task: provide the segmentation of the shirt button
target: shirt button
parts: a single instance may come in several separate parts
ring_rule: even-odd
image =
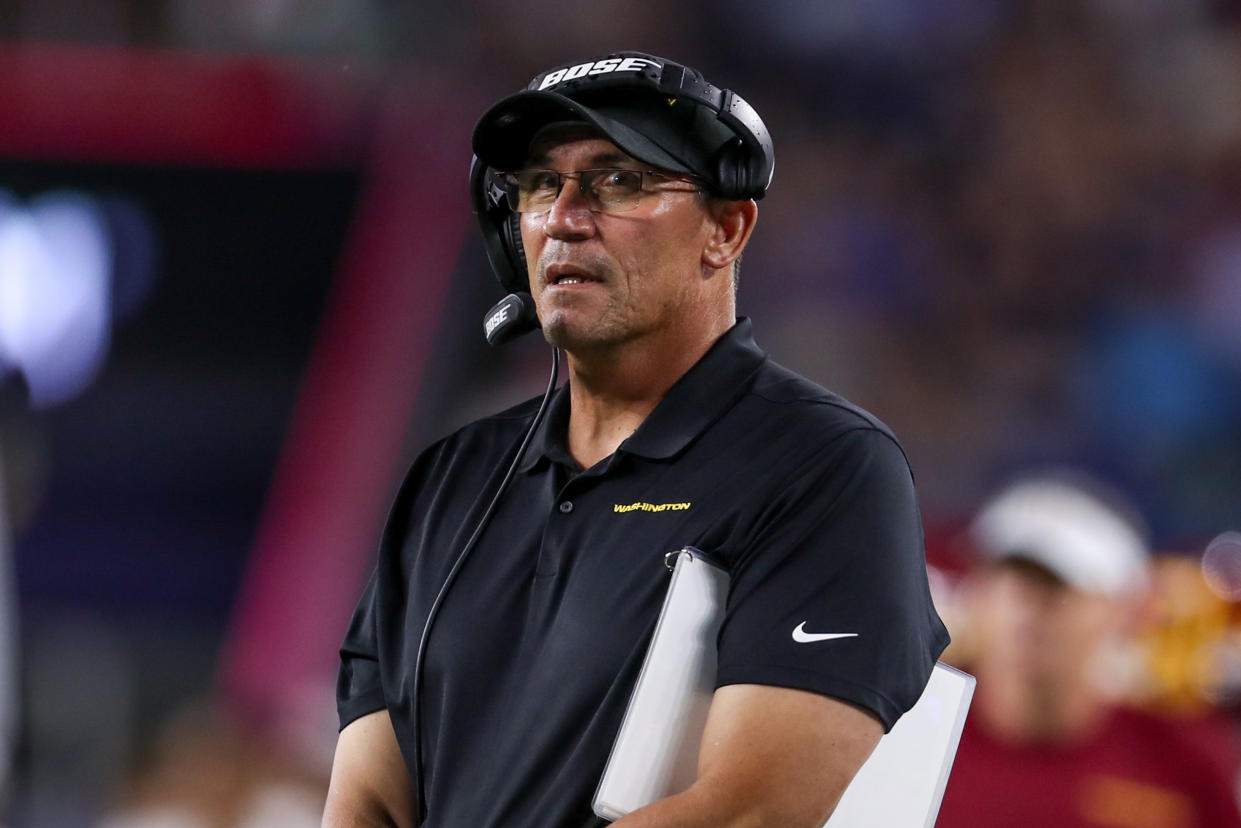
[[[571,501],[564,501],[559,504],[559,508],[560,512],[567,514],[573,511],[574,506]]]

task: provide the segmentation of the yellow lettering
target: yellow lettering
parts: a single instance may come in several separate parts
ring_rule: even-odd
[[[688,510],[692,507],[692,502],[685,502],[654,504],[647,502],[640,501],[628,505],[622,504],[614,504],[613,509],[614,513],[625,513],[635,511],[642,511],[656,513],[667,511],[683,511]]]

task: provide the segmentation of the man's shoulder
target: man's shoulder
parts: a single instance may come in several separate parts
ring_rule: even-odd
[[[757,374],[749,395],[758,405],[769,407],[777,414],[783,428],[795,427],[799,424],[822,435],[834,435],[859,430],[880,432],[895,443],[896,437],[889,426],[869,411],[815,382],[769,359]]]
[[[444,437],[444,440],[467,439],[475,435],[496,432],[519,432],[528,427],[535,416],[542,401],[544,394],[539,394],[500,411],[479,418],[466,423]]]
[[[529,427],[538,410],[543,395],[539,395],[493,414],[476,419],[458,427],[433,441],[421,452],[420,460],[432,457],[445,458],[462,455],[472,455],[479,459],[484,459],[490,451],[503,451],[511,446]]]

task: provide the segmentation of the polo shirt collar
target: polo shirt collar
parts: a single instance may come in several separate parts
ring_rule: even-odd
[[[750,318],[741,317],[680,380],[676,382],[636,431],[619,446],[618,451],[650,459],[668,459],[679,453],[749,389],[751,379],[768,357],[754,342]],[[570,405],[567,383],[555,392],[547,415],[535,434],[521,468],[527,472],[542,459],[573,465],[567,449],[567,430]]]
[[[545,459],[572,468],[576,468],[576,463],[568,452],[567,443],[567,429],[570,407],[569,387],[567,382],[556,389],[550,402],[545,417],[539,425],[533,437],[519,468],[523,472],[529,471]]]

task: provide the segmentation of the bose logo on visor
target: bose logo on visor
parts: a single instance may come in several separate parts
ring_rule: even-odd
[[[648,66],[662,68],[658,62],[639,57],[628,57],[624,58],[611,58],[564,67],[553,71],[544,76],[538,87],[540,91],[563,82],[591,75],[597,75],[621,72],[640,71]]]

